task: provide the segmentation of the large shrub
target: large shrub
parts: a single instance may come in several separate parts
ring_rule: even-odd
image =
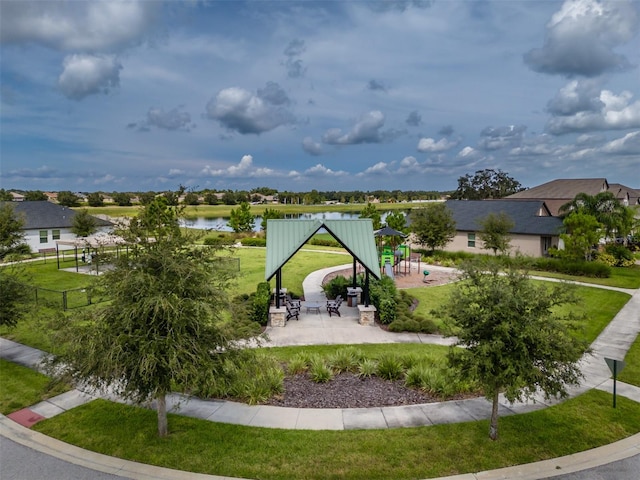
[[[597,262],[573,261],[564,259],[544,258],[538,258],[533,263],[532,268],[536,270],[554,272],[577,276],[583,276],[601,278],[608,278],[611,274],[611,268],[606,264]]]
[[[324,292],[327,298],[333,299],[340,295],[341,295],[343,299],[347,299],[347,288],[353,286],[353,277],[337,276],[322,286]],[[361,277],[356,277],[356,284],[362,287],[362,281]]]
[[[634,264],[634,257],[632,252],[628,248],[623,245],[614,244],[610,244],[605,247],[605,253],[613,257],[614,263],[610,266],[625,267],[630,266]],[[598,255],[598,260],[600,259],[600,255]]]
[[[370,283],[370,295],[371,303],[377,308],[380,323],[387,325],[394,321],[397,316],[397,310],[398,296],[396,287],[393,279],[385,276],[378,280],[372,280]]]
[[[257,285],[256,293],[252,296],[251,311],[250,316],[252,320],[264,326],[267,325],[271,296],[271,290],[269,282],[262,282]]]

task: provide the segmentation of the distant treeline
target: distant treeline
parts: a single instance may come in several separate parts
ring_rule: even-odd
[[[339,191],[323,191],[313,190],[306,192],[280,191],[266,187],[261,187],[250,190],[188,190],[181,186],[178,190],[135,192],[73,192],[69,191],[45,192],[38,190],[8,190],[0,189],[0,200],[18,200],[17,196],[21,196],[21,200],[33,201],[48,200],[72,207],[84,204],[95,207],[103,206],[107,204],[125,206],[136,204],[147,204],[160,195],[165,197],[170,205],[184,204],[189,205],[207,204],[212,205],[235,205],[243,202],[256,203],[269,203],[312,205],[327,203],[356,203],[379,202],[385,203],[394,202],[407,202],[425,200],[436,200],[453,193],[448,192],[409,190]]]

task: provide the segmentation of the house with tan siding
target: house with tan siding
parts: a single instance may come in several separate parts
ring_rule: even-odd
[[[456,224],[456,233],[452,241],[445,247],[445,251],[464,251],[472,253],[488,253],[479,237],[482,228],[480,222],[491,213],[496,214],[505,213],[513,221],[514,225],[510,231],[511,241],[511,254],[518,252],[524,255],[539,257],[547,255],[549,247],[558,247],[560,242],[560,235],[563,224],[560,218],[552,216],[549,209],[544,201],[536,200],[502,200],[480,200],[476,201],[458,200],[449,200],[444,203],[451,211]]]

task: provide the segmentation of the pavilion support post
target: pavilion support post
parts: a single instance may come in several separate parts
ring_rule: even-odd
[[[59,249],[59,247],[56,243],[56,251],[57,267],[58,271],[60,268]]]
[[[275,302],[276,308],[280,308],[280,292],[282,287],[281,282],[281,269],[277,269],[279,270],[276,273],[276,281],[275,298]]]
[[[369,295],[369,290],[370,282],[369,275],[369,271],[367,268],[365,275],[364,297],[364,301],[365,307],[369,307],[370,298]]]
[[[357,287],[357,278],[356,280],[357,270],[356,259],[354,256],[353,261],[353,266],[352,283],[352,287],[355,288]]]

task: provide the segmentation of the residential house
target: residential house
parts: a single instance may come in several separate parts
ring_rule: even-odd
[[[22,194],[12,191],[10,192],[9,192],[12,197],[12,201],[17,202],[21,202],[25,200],[25,196]]]
[[[24,201],[22,202],[11,202],[15,212],[24,222],[24,239],[34,253],[44,249],[56,248],[56,240],[70,241],[76,238],[71,229],[73,225],[73,217],[77,214],[73,209],[47,201]],[[98,232],[107,232],[114,226],[112,222],[95,217]]]
[[[547,255],[549,248],[553,246],[558,247],[560,241],[559,236],[563,225],[561,219],[553,216],[544,201],[538,200],[529,200],[525,201],[500,199],[502,200],[479,200],[475,201],[457,200],[449,200],[444,203],[452,211],[456,226],[456,233],[452,241],[444,249],[448,251],[465,251],[473,253],[486,253],[478,234],[482,231],[480,222],[491,213],[496,214],[505,213],[513,221],[514,227],[510,230],[511,242],[511,253],[518,252],[522,254],[537,257]]]
[[[544,184],[510,195],[505,199],[514,200],[537,200],[544,201],[553,216],[559,216],[559,211],[561,206],[573,200],[577,194],[583,193],[594,196],[602,192],[610,191],[625,205],[629,205],[633,204],[632,195],[638,195],[637,191],[619,184],[609,184],[606,178],[592,178],[588,179],[561,179],[553,180]],[[634,196],[636,204],[638,198]]]
[[[617,183],[610,183],[609,186],[610,191],[613,192],[617,199],[621,201],[621,203],[627,206],[633,206],[640,205],[640,190],[631,188]]]

